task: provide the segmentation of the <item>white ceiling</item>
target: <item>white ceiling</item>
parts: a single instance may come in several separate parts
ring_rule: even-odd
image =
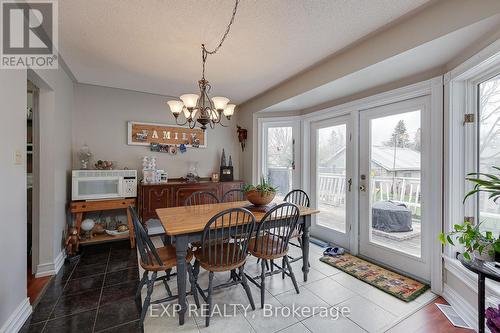
[[[500,14],[499,14],[456,31],[385,60],[306,92],[266,108],[261,112],[277,112],[302,110],[344,97],[348,96],[403,79],[443,66],[466,50],[470,45],[495,32],[499,31],[500,27]]]
[[[228,22],[234,4],[233,0],[65,0],[59,2],[60,52],[78,82],[174,96],[189,92],[196,92],[201,69],[201,57],[200,44],[204,41],[208,48],[213,48],[218,42]],[[425,0],[241,0],[235,22],[228,38],[219,53],[208,58],[206,76],[213,86],[212,96],[223,94],[239,104],[277,84],[427,2]]]

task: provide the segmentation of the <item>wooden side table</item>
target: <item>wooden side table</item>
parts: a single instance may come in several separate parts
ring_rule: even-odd
[[[462,265],[474,273],[478,274],[478,333],[485,333],[485,284],[486,278],[490,279],[497,282],[500,282],[500,269],[496,268],[494,262],[486,262],[476,259],[468,261],[461,255],[459,255],[458,258]]]
[[[121,209],[127,209],[127,219],[129,231],[129,235],[110,236],[106,234],[96,235],[91,239],[87,240],[82,240],[81,244],[99,243],[122,238],[130,238],[131,249],[135,247],[134,229],[131,215],[128,209],[129,206],[136,206],[136,198],[131,198],[127,199],[110,200],[88,201],[71,201],[71,213],[75,215],[76,227],[80,235],[80,229],[84,213],[100,211],[105,211]]]

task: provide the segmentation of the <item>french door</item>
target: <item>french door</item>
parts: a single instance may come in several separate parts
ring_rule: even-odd
[[[320,210],[319,214],[313,217],[311,232],[313,236],[326,240],[336,245],[349,249],[349,243],[351,227],[351,202],[349,194],[352,182],[351,169],[351,124],[349,116],[342,116],[311,124],[311,164],[310,168],[311,172],[311,196],[312,206]]]
[[[430,160],[430,117],[428,96],[409,100],[360,111],[359,160],[359,253],[363,256],[426,281],[430,281],[430,247],[431,214],[428,209]]]
[[[263,123],[260,127],[261,131],[261,150],[260,163],[261,167],[258,182],[262,177],[277,188],[276,198],[283,199],[285,195],[293,189],[300,188],[300,176],[299,171],[300,152],[299,137],[300,127],[298,121],[268,121]]]

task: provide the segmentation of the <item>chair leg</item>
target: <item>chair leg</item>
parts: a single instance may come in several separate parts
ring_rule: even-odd
[[[168,283],[169,277],[170,279],[170,274],[167,269],[166,274],[166,275],[163,279],[163,283],[167,292],[167,294],[170,298],[172,295],[172,293],[169,287]]]
[[[142,279],[140,281],[136,294],[135,298],[138,299],[140,298],[142,289],[148,280],[148,271],[144,271]]]
[[[212,309],[212,300],[213,282],[214,272],[209,272],[209,282],[207,300],[207,304],[206,323],[206,327],[208,327],[209,326]]]
[[[284,256],[282,259],[282,279],[285,279],[285,271],[284,271],[286,267],[285,258]]]
[[[265,264],[266,269],[269,270],[270,268],[269,269],[269,264],[267,260],[263,260]]]
[[[271,259],[270,262],[270,269],[272,273],[274,270],[274,260]]]
[[[195,302],[196,305],[199,310],[200,307],[199,297],[198,293],[195,279],[192,265],[189,263],[187,263],[188,272],[191,289],[191,292],[194,298]]]
[[[267,260],[262,260],[261,263],[261,279],[260,284],[261,302],[261,308],[265,307],[264,306],[265,298],[265,282],[266,264]]]
[[[285,256],[283,257],[287,266],[289,272],[297,294],[301,293],[299,291],[299,290],[297,282],[294,274],[292,270],[292,268],[289,262],[289,260],[287,256]]]
[[[144,301],[142,308],[140,322],[142,327],[143,325],[146,314],[150,304],[150,301],[157,275],[157,272],[153,272],[152,275],[151,279],[148,281],[147,294]]]
[[[170,281],[172,269],[167,269],[169,270],[166,270],[167,281]]]
[[[249,287],[246,275],[244,273],[244,265],[239,268],[239,277],[246,293],[250,303],[253,310],[255,310],[255,305],[251,291],[250,287]]]

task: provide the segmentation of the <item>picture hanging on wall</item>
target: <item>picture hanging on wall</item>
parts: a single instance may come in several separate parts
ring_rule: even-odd
[[[186,147],[203,148],[207,148],[207,131],[204,131],[198,128],[190,129],[189,127],[185,127],[174,125],[128,121],[128,133],[127,137],[128,145],[135,145],[150,146],[151,144],[174,145],[178,146],[182,144]]]

